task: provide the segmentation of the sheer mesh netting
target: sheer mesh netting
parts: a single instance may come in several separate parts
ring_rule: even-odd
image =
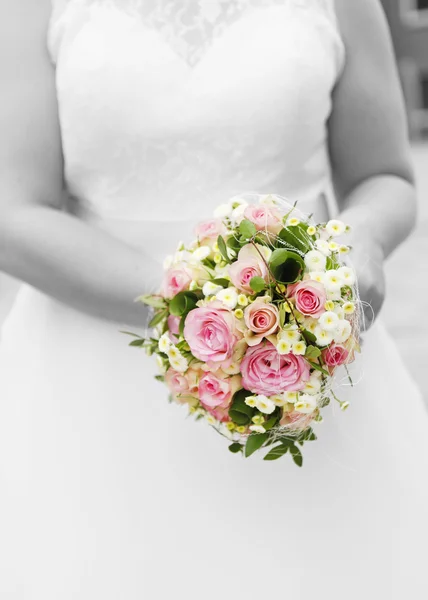
[[[334,8],[334,0],[278,0],[52,0],[59,14],[71,4],[101,5],[105,7],[118,8],[123,11],[143,19],[145,24],[160,33],[167,43],[191,66],[196,65],[214,39],[220,36],[224,30],[243,15],[248,10],[276,5],[280,6],[291,5],[299,7],[303,9],[309,6],[323,12],[331,18],[335,19]]]

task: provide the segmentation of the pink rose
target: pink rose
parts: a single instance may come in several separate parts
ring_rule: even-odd
[[[287,428],[291,430],[304,430],[308,428],[311,423],[313,419],[313,414],[303,414],[295,411],[290,413],[284,413],[281,419],[279,425],[289,427]]]
[[[175,400],[181,403],[188,403],[191,398],[197,398],[198,394],[198,384],[200,376],[200,372],[191,368],[184,374],[177,372],[171,368],[165,373],[165,381]]]
[[[254,293],[249,284],[252,278],[257,276],[267,280],[268,274],[268,269],[265,261],[260,254],[257,248],[250,244],[249,244],[240,249],[237,259],[229,268],[229,273],[232,283],[240,290],[251,294]],[[265,247],[258,245],[257,246],[262,253]]]
[[[195,233],[199,241],[207,240],[212,239],[216,240],[218,236],[225,234],[226,230],[225,226],[220,219],[213,219],[202,222],[197,225],[195,229]]]
[[[244,315],[245,324],[250,331],[246,335],[246,340],[249,346],[253,346],[260,343],[263,338],[275,333],[279,326],[279,312],[276,306],[267,302],[263,298],[258,298],[246,308]]]
[[[297,310],[304,315],[318,318],[325,310],[324,306],[326,302],[327,298],[326,292],[324,286],[319,282],[310,280],[306,280],[295,284],[289,285],[287,289],[287,295],[290,297],[294,297]]]
[[[179,334],[179,327],[181,319],[180,317],[172,315],[169,315],[167,322],[170,335],[170,338],[176,337],[178,340]]]
[[[310,376],[310,368],[308,363],[302,356],[291,354],[280,355],[273,344],[266,342],[262,344],[248,348],[241,364],[241,368],[243,387],[251,392],[268,396],[286,391],[297,391],[303,389]]]
[[[334,368],[343,364],[347,362],[349,356],[349,352],[343,345],[337,344],[333,344],[322,351],[322,357],[325,364],[329,367]]]
[[[190,347],[192,354],[201,361],[208,363],[212,362],[216,363],[224,361],[229,361],[232,357],[235,345],[239,336],[236,327],[236,322],[233,314],[226,309],[206,307],[200,307],[191,311],[187,316],[184,328],[184,336]]]
[[[226,379],[219,378],[213,373],[206,373],[201,379],[199,383],[199,398],[202,404],[207,408],[215,408],[219,406],[227,406],[230,402],[232,396],[230,382]]]
[[[275,209],[271,207],[260,205],[250,205],[245,208],[244,217],[250,221],[255,225],[257,230],[262,230],[277,234],[283,227],[280,214]]]
[[[166,271],[162,285],[161,294],[166,298],[173,298],[178,293],[185,290],[188,290],[190,282],[192,281],[192,276],[190,271],[183,265],[177,264]]]

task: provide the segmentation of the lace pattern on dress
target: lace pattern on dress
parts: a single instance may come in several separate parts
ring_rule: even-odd
[[[53,11],[49,35],[49,47],[55,60],[68,6],[92,7],[96,6],[108,9],[116,9],[143,20],[146,25],[161,34],[165,41],[191,66],[196,66],[214,39],[222,35],[224,30],[243,15],[247,10],[275,6],[287,6],[314,11],[327,17],[334,27],[340,46],[341,42],[336,20],[334,0],[178,0],[53,0]],[[341,54],[344,48],[340,48]]]

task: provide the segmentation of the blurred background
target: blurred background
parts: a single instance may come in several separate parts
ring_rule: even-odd
[[[411,237],[387,262],[387,299],[382,312],[382,317],[399,347],[403,359],[421,388],[428,405],[428,392],[422,384],[424,369],[428,367],[428,303],[426,299],[428,292],[428,267],[424,258],[428,256],[428,0],[382,0],[386,14],[390,24],[408,115],[409,128],[413,146],[413,154],[417,179],[419,211],[417,228]],[[0,274],[0,326],[5,318],[19,286],[18,282]],[[403,300],[405,294],[405,306]]]

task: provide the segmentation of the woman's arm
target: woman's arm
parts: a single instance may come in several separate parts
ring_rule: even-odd
[[[2,92],[0,100],[0,269],[81,311],[108,319],[136,326],[145,324],[145,308],[132,300],[143,292],[144,282],[151,278],[151,271],[155,268],[150,259],[100,230],[94,228],[63,211],[62,156],[53,69],[46,51],[46,34],[51,5],[50,0],[15,0],[11,2],[0,0],[0,79]]]
[[[379,0],[336,0],[339,22],[346,49],[346,64],[333,96],[333,109],[329,124],[330,151],[336,190],[342,213],[341,218],[353,227],[354,263],[359,272],[360,292],[363,300],[371,304],[376,316],[382,304],[384,291],[383,261],[408,236],[414,226],[416,214],[416,200],[404,105],[389,31]],[[370,310],[365,313],[370,317]]]

